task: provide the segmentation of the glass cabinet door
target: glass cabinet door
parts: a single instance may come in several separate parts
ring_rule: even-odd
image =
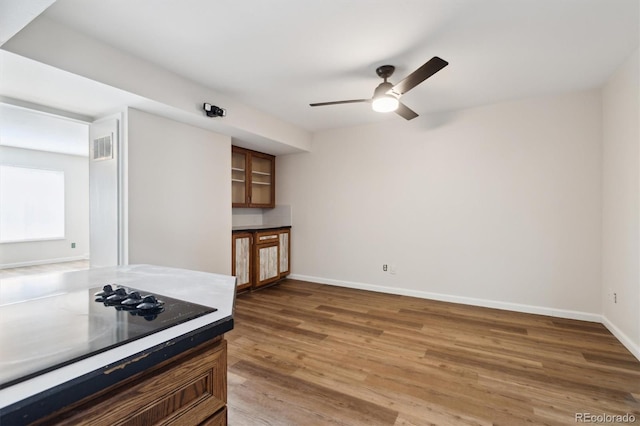
[[[254,153],[251,157],[251,187],[250,204],[254,205],[273,206],[274,202],[274,162],[272,158],[259,156]]]
[[[248,205],[247,182],[247,171],[246,167],[247,163],[247,153],[232,151],[232,202],[233,206]]]

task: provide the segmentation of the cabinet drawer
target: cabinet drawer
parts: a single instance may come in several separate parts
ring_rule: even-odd
[[[258,232],[256,233],[255,244],[263,244],[270,243],[274,241],[279,241],[279,232],[277,231],[266,231],[262,232]]]
[[[102,425],[106,426],[121,425],[144,425],[159,424],[170,425],[201,424],[225,407],[227,398],[226,387],[226,339],[206,349],[159,370],[153,372],[144,378],[87,403],[73,410],[73,414],[54,424],[61,425]]]
[[[224,409],[215,415],[201,423],[199,426],[227,426],[227,411],[226,406]]]

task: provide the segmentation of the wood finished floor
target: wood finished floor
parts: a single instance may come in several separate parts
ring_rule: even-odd
[[[575,413],[612,414],[633,413],[640,424],[640,362],[601,324],[510,312],[287,280],[278,285],[255,293],[238,295],[236,305],[234,330],[229,333],[228,388],[229,426],[277,425],[517,425],[526,424],[543,425],[576,424]]]

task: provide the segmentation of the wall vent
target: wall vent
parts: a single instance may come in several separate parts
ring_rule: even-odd
[[[92,160],[96,161],[101,160],[113,159],[113,140],[112,135],[109,135],[99,138],[93,140],[93,151]]]

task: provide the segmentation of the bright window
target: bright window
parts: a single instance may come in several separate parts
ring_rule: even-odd
[[[65,229],[64,224],[65,212],[64,171],[45,170],[5,165],[0,165],[0,242],[13,242],[64,238]]]

